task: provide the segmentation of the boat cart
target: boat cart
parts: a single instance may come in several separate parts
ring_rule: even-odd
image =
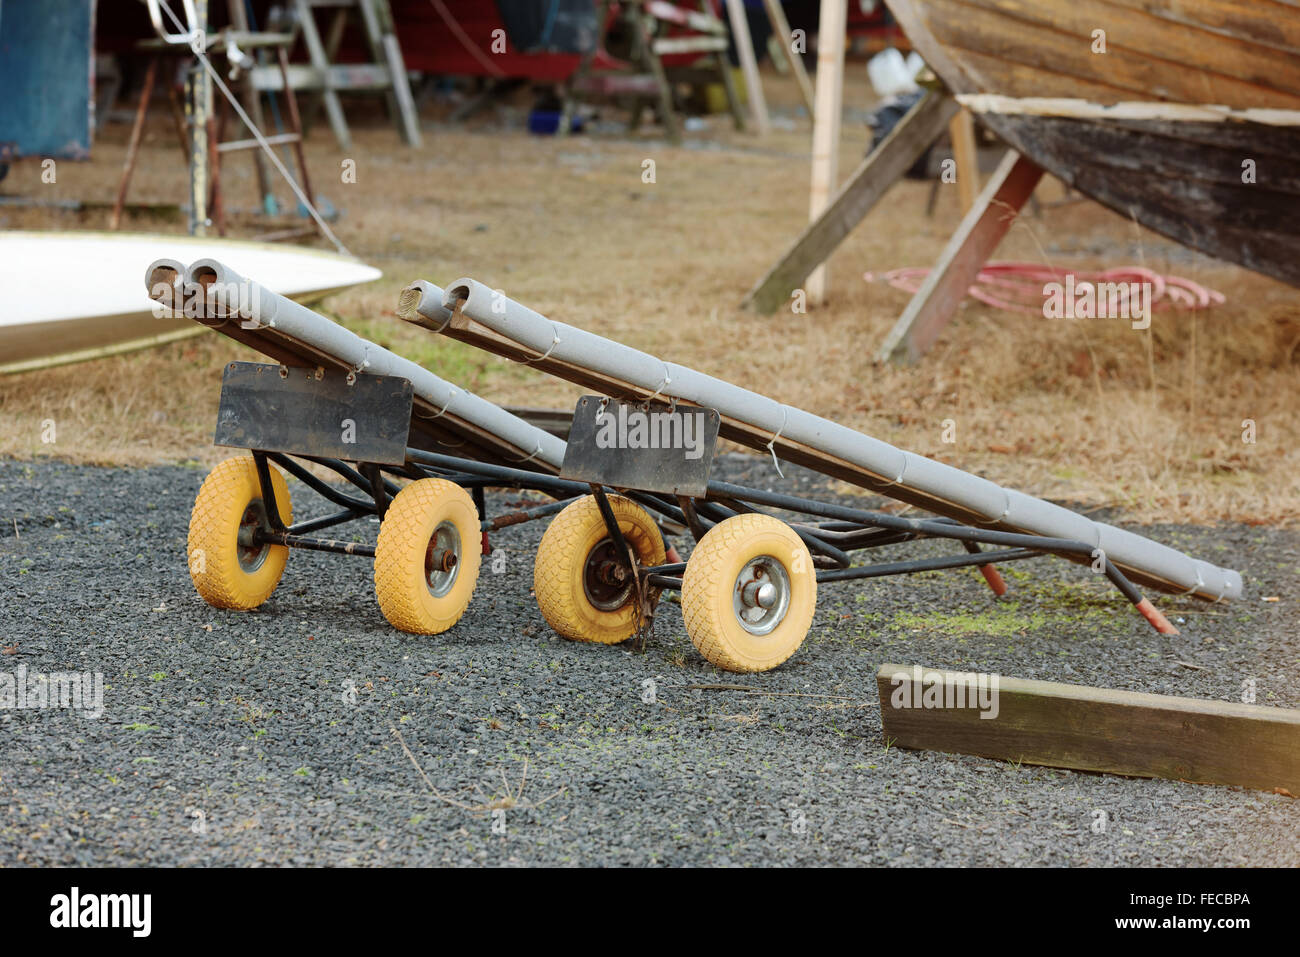
[[[274,363],[231,362],[225,368],[214,444],[251,451],[219,463],[204,480],[191,515],[187,552],[192,581],[204,600],[218,608],[251,609],[267,600],[280,581],[290,548],[372,557],[376,595],[383,614],[396,629],[417,634],[437,634],[453,626],[469,605],[490,531],[553,515],[590,487],[555,476],[564,457],[564,441],[371,342],[307,308],[246,279],[212,258],[185,266],[174,260],[156,260],[146,271],[146,288],[164,313],[187,316],[263,353]],[[487,517],[487,488],[540,491],[557,502]],[[284,473],[289,473],[336,508],[330,513],[296,522]],[[381,520],[376,545],[323,537],[318,534],[373,515]],[[343,480],[345,491],[319,477],[319,467]],[[640,501],[653,509],[657,503],[646,495]]]
[[[634,581],[646,618],[660,589],[679,590],[688,636],[714,665],[733,671],[761,671],[780,665],[798,649],[812,620],[818,584],[976,565],[998,596],[1007,590],[996,565],[1053,555],[1090,566],[1108,579],[1160,633],[1178,633],[1138,586],[1217,602],[1241,595],[1241,576],[1166,546],[893,446],[801,410],[547,318],[472,279],[460,279],[441,292],[430,283],[416,282],[403,291],[397,314],[404,319],[599,392],[578,401],[560,477],[590,484],[590,494],[562,510],[547,529],[536,556],[535,590],[543,616],[560,635],[579,640],[606,640],[590,623],[619,597],[589,586],[599,577]],[[778,457],[936,514],[934,518],[910,518],[708,479],[709,465],[718,435],[771,455],[779,472]],[[651,532],[653,521],[632,498],[647,493],[671,496],[697,542],[688,562],[666,562]],[[858,553],[921,538],[949,539],[964,550],[953,556],[860,564]],[[607,495],[606,487],[626,490],[626,497]]]

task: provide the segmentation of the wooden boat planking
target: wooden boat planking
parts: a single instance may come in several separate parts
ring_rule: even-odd
[[[1158,0],[888,0],[891,8],[918,50],[957,96],[1006,142],[1065,183],[1127,217],[1190,248],[1300,287],[1300,38],[1300,6],[1275,0],[1187,0],[1176,5]],[[1072,109],[1070,105],[1102,104],[1142,119],[1087,115],[1099,111]],[[1093,53],[1093,30],[1106,32],[1106,53]],[[1051,116],[1051,98],[1059,98],[1062,115]],[[1187,119],[1202,114],[1222,119]]]

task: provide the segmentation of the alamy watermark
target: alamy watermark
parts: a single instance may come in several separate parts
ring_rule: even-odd
[[[1152,304],[1152,284],[1148,282],[1075,281],[1074,274],[1066,274],[1064,282],[1047,282],[1043,288],[1043,315],[1047,318],[1064,318],[1068,319],[1115,318],[1129,320],[1133,329],[1140,330],[1150,327]]]
[[[606,409],[596,414],[596,445],[602,449],[682,449],[687,460],[698,460],[704,455],[706,416],[704,412],[687,413],[653,412],[632,409],[620,404],[617,414]]]
[[[925,669],[916,664],[910,671],[902,670],[895,672],[890,679],[893,690],[890,701],[894,709],[977,709],[980,719],[995,719],[999,713],[999,675],[971,672],[959,673]]]
[[[104,681],[102,672],[51,672],[47,674],[27,671],[26,665],[19,665],[14,673],[0,672],[0,710],[27,709],[63,709],[75,711],[88,718],[97,719],[104,715],[103,694]]]

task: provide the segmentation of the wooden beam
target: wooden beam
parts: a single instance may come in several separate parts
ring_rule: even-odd
[[[976,148],[973,116],[964,108],[950,120],[949,130],[956,170],[956,177],[963,214],[968,213],[973,206],[980,188],[979,179],[978,155]]]
[[[941,94],[931,93],[921,99],[895,126],[886,137],[859,165],[823,211],[800,235],[745,297],[744,305],[762,314],[770,314],[789,301],[792,292],[827,258],[867,215],[881,197],[925,151],[941,133],[958,108],[951,99]]]
[[[951,319],[978,273],[1009,229],[1043,174],[1043,170],[1027,158],[1009,150],[972,208],[965,216],[932,269],[886,338],[876,356],[881,361],[913,362],[925,351]]]
[[[681,141],[681,127],[674,107],[672,89],[668,82],[663,63],[653,48],[652,22],[635,4],[627,7],[625,15],[634,32],[634,41],[637,58],[653,77],[658,94],[660,120],[670,143],[678,145]],[[639,122],[641,111],[640,105],[633,105],[632,127]]]
[[[809,217],[814,222],[822,215],[836,186],[841,117],[844,56],[847,26],[847,0],[821,0],[818,36],[818,58],[812,151],[812,166]],[[829,282],[828,271],[824,261],[808,275],[806,286],[808,304],[825,303]]]
[[[745,11],[743,0],[726,0],[732,34],[745,79],[749,105],[759,135],[764,136],[770,132],[770,120],[761,83],[756,57]]]
[[[654,40],[652,46],[654,52],[660,56],[688,53],[695,53],[725,51],[727,47],[727,39],[714,36],[685,36],[683,37],[661,37]]]
[[[793,35],[780,0],[765,0],[765,6],[774,34],[783,45],[810,117],[816,116],[814,92],[801,54],[794,50]]]
[[[321,94],[328,119],[340,149],[346,154],[353,148],[350,133],[332,75],[333,71],[317,28],[312,11],[306,0],[298,0],[296,7],[298,22],[314,75],[321,80]],[[283,81],[299,88],[294,77],[295,70],[290,69],[288,78]],[[255,68],[254,85],[258,81]],[[388,82],[386,75],[384,81]]]
[[[898,747],[966,754],[1023,763],[1132,776],[1237,786],[1300,795],[1300,710],[1158,695],[997,676],[996,694],[990,679],[972,707],[969,693],[971,674],[886,664],[878,670],[877,680],[884,735]],[[966,707],[956,707],[958,690],[966,692]]]

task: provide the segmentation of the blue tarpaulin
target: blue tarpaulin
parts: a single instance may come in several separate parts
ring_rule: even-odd
[[[87,158],[91,144],[93,76],[94,0],[0,0],[0,142],[15,142],[18,154],[67,158]]]

